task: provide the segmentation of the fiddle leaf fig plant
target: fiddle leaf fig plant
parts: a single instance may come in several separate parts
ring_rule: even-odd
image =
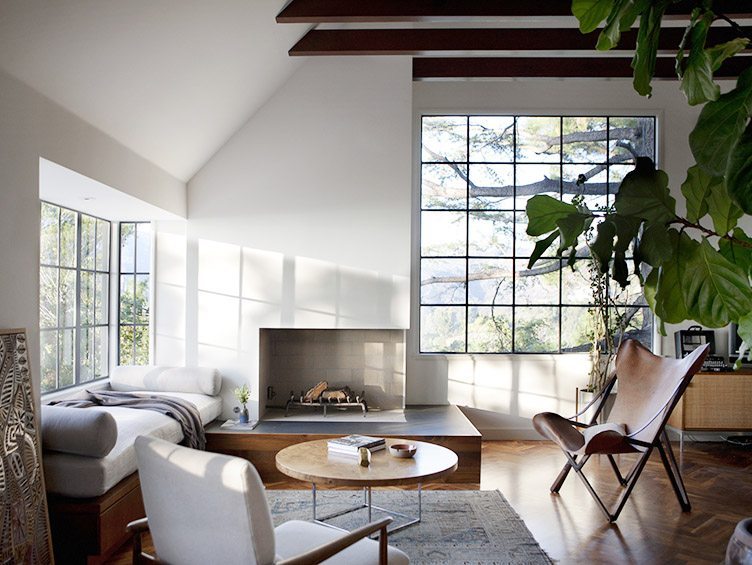
[[[751,42],[744,29],[723,14],[714,11],[712,0],[696,0],[689,16],[689,22],[677,51],[676,72],[689,105],[704,105],[688,141],[696,163],[690,167],[681,188],[684,207],[677,207],[668,176],[647,157],[637,157],[634,170],[624,177],[612,207],[591,211],[576,196],[573,205],[541,194],[528,200],[528,235],[540,237],[530,262],[530,267],[558,240],[558,253],[574,263],[579,239],[593,226],[597,226],[595,238],[586,246],[601,273],[608,273],[623,289],[631,276],[639,278],[648,304],[660,320],[660,331],[665,335],[664,324],[693,320],[713,329],[735,321],[745,345],[752,343],[752,237],[740,226],[752,211],[752,66],[740,74],[734,88],[723,94],[712,76],[727,59],[745,50]],[[632,64],[634,89],[641,95],[650,96],[661,31],[661,22],[672,0],[572,0],[572,13],[578,18],[583,34],[602,27],[596,49],[611,50],[619,44],[621,34],[640,21]],[[732,27],[738,37],[717,45],[707,45],[709,28],[719,20]],[[626,258],[633,255],[631,268]]]

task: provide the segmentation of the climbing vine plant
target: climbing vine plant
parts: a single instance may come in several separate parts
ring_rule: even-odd
[[[676,72],[689,105],[704,105],[688,141],[696,163],[688,170],[680,191],[686,203],[686,214],[678,214],[676,199],[670,193],[668,176],[647,157],[638,157],[634,170],[625,176],[612,207],[592,211],[579,198],[570,203],[543,195],[532,197],[527,204],[528,235],[539,238],[529,262],[530,268],[558,241],[558,253],[574,265],[579,239],[593,229],[596,235],[588,248],[601,272],[610,274],[624,288],[630,276],[639,277],[649,305],[661,321],[660,330],[665,335],[664,324],[693,320],[713,329],[735,321],[745,343],[752,344],[752,238],[738,223],[752,212],[752,66],[740,74],[734,88],[723,95],[713,76],[725,60],[747,49],[750,40],[743,29],[725,15],[714,12],[711,0],[696,1],[676,56]],[[637,41],[632,63],[634,89],[641,95],[650,96],[662,20],[671,0],[572,0],[572,10],[585,34],[602,26],[596,49],[608,50],[618,46],[620,34],[639,22]],[[708,29],[718,22],[732,27],[739,37],[718,45],[707,45]]]

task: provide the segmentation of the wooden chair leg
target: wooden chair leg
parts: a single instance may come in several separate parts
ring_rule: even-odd
[[[607,454],[608,459],[614,472],[617,479],[622,486],[626,486],[628,481],[623,477],[619,468],[614,459],[612,454]]]
[[[565,452],[568,460],[550,488],[550,492],[554,493],[558,493],[573,466],[581,468],[591,456],[586,455],[578,465],[577,462],[577,456],[571,456]]]
[[[691,506],[678,467],[675,467],[675,461],[670,461],[673,456],[673,452],[671,452],[671,459],[668,454],[671,449],[670,445],[664,447],[660,441],[656,444],[663,463],[680,506],[684,512],[691,511]]]

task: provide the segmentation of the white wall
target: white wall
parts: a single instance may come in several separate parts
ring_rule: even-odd
[[[24,327],[28,331],[34,380],[38,393],[39,379],[38,336],[39,314],[39,235],[40,215],[39,192],[39,158],[43,157],[180,216],[185,215],[185,185],[88,124],[8,75],[0,72],[0,242],[0,327]]]
[[[698,111],[688,106],[676,82],[655,82],[652,99],[641,98],[633,91],[630,80],[552,80],[533,79],[487,82],[420,82],[414,84],[414,139],[413,150],[415,203],[418,189],[418,126],[421,113],[496,113],[589,114],[640,113],[658,115],[659,164],[669,175],[672,193],[681,198],[680,186],[686,175],[686,169],[694,163],[688,144],[688,136],[694,125]],[[466,412],[487,438],[538,438],[531,428],[530,419],[535,413],[548,410],[568,415],[575,412],[575,389],[586,384],[589,362],[586,354],[556,355],[449,356],[436,359],[417,355],[417,331],[408,333],[408,353],[407,368],[408,390],[415,394],[447,379],[447,401],[467,407]],[[673,331],[678,327],[668,326],[668,335],[656,344],[665,355],[673,355]],[[418,312],[417,288],[412,288],[412,327],[417,328]],[[413,281],[418,278],[418,264],[413,262]],[[417,232],[413,231],[413,247],[417,248]],[[437,369],[442,371],[441,379],[437,375]],[[412,220],[417,226],[417,214]]]
[[[177,261],[175,274],[185,268],[184,279],[159,286],[157,294],[172,294],[169,302],[175,309],[182,299],[186,305],[182,346],[175,326],[167,328],[162,301],[158,302],[157,359],[161,362],[184,362],[218,366],[226,378],[224,390],[225,412],[229,417],[233,404],[232,387],[248,381],[252,389],[251,408],[258,409],[258,328],[406,328],[409,322],[411,159],[411,62],[401,58],[327,58],[308,60],[274,96],[229,141],[188,184],[188,225],[182,247],[185,257]],[[159,226],[158,242],[168,238],[173,259],[180,236],[162,234]],[[165,281],[158,265],[157,283]],[[156,264],[163,264],[161,245]]]

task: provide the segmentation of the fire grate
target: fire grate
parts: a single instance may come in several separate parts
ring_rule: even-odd
[[[300,395],[296,397],[295,392],[291,390],[290,397],[285,406],[285,417],[288,415],[290,407],[320,408],[323,412],[323,416],[327,417],[327,407],[333,407],[339,409],[353,408],[357,407],[361,409],[365,418],[368,411],[367,401],[366,403],[364,391],[362,391],[359,396],[355,394],[347,387],[339,389],[329,389],[326,381],[322,381],[306,392],[301,391]]]

